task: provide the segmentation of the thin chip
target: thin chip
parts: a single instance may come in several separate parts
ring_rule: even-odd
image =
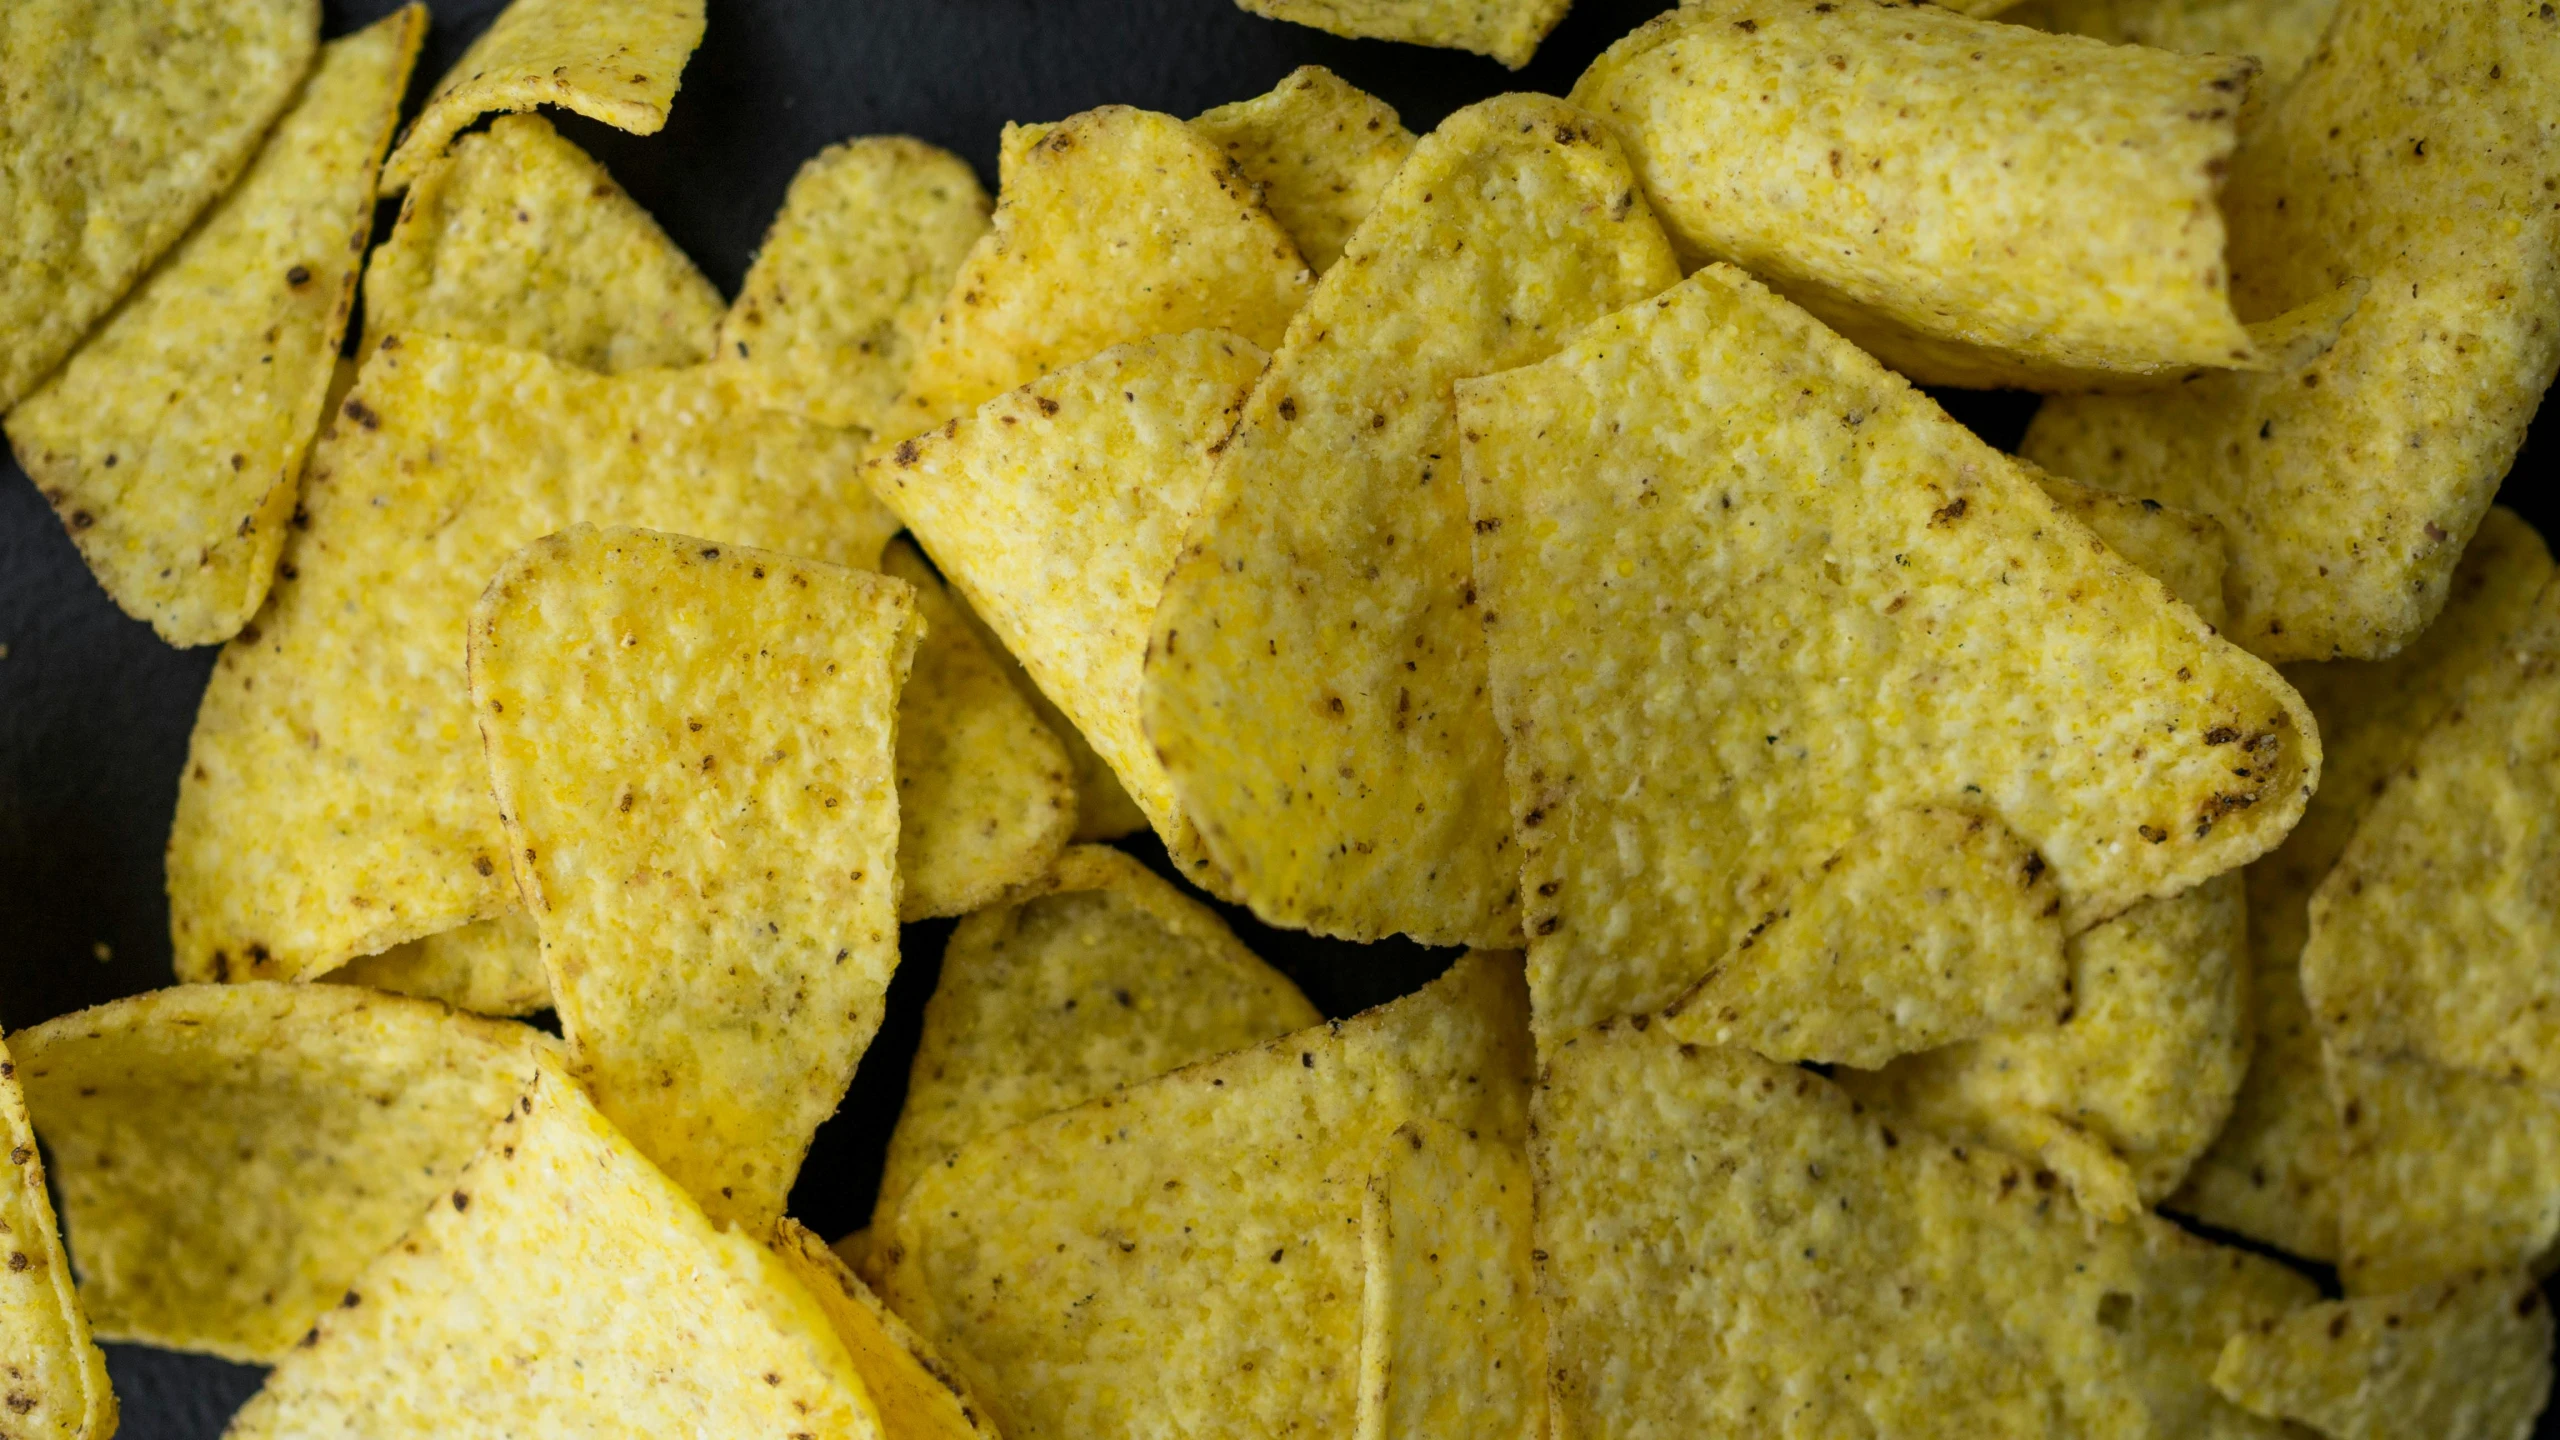
[[[1172,115],[1108,105],[1048,126],[1007,126],[1001,148],[1000,193],[990,232],[976,242],[936,317],[883,442],[921,434],[1041,375],[1119,344],[1204,328],[1230,330],[1265,348],[1274,344],[1308,295],[1312,277],[1290,237],[1215,143]]]
[[[1516,956],[1477,952],[1424,990],[1368,1012],[1198,1065],[976,1141],[916,1179],[885,1250],[888,1300],[963,1372],[1011,1440],[1094,1434],[1351,1434],[1357,1416],[1363,1268],[1359,1219],[1367,1180],[1386,1137],[1405,1121],[1430,1117],[1498,1143],[1521,1143],[1530,1044]]]
[[[2061,474],[2213,514],[2232,534],[2231,633],[2272,660],[2388,657],[2417,636],[2440,608],[2459,556],[2489,504],[2560,361],[2560,218],[2542,184],[2560,173],[2560,146],[2544,124],[2560,91],[2560,25],[2523,0],[2413,7],[2390,0],[2345,0],[2316,55],[2235,156],[2226,194],[2234,301],[2243,317],[2273,316],[2363,278],[2371,288],[2333,348],[2301,372],[2208,377],[2157,395],[2053,399],[2036,416],[2022,452]]]
[[[1474,1135],[1439,1119],[1410,1120],[1388,1137],[1362,1200],[1363,1310],[1356,1440],[1540,1440],[1546,1429],[1545,1321],[1536,1299],[1531,1179],[1521,1144]]]
[[[420,337],[378,351],[312,456],[303,504],[267,606],[219,659],[199,712],[169,847],[171,925],[179,974],[195,979],[313,978],[355,957],[518,908],[462,680],[465,614],[491,572],[520,545],[583,520],[641,524],[845,564],[871,565],[894,522],[853,479],[860,439],[757,408],[713,368],[598,377],[528,353]]]
[[[2228,542],[2223,528],[2209,517],[2152,500],[2120,495],[2023,466],[2060,510],[2082,523],[2127,561],[2161,581],[2173,595],[2193,608],[2209,625],[2219,628],[2226,616],[2222,582],[2228,567]]]
[[[0,1046],[0,1145],[6,1146],[10,1172],[0,1186],[0,1233],[7,1234],[8,1265],[0,1280],[0,1357],[5,1357],[10,1435],[28,1440],[109,1440],[117,1428],[118,1408],[101,1353],[95,1345],[59,1235],[34,1128],[7,1049]]]
[[[2432,1440],[2529,1440],[2552,1385],[2553,1318],[2533,1277],[2511,1270],[2479,1273],[2405,1293],[2311,1305],[2227,1340],[2213,1374],[2214,1384],[2224,1395],[2263,1417],[2301,1422],[2336,1440],[2388,1440],[2422,1436]]]
[[[801,166],[720,329],[719,355],[744,369],[746,388],[764,403],[833,426],[882,431],[959,267],[988,225],[989,201],[966,163],[945,150],[905,137],[872,137],[832,146]]]
[[[1262,17],[1308,26],[1342,37],[1386,40],[1461,50],[1488,56],[1515,71],[1526,65],[1543,39],[1564,16],[1571,0],[1237,0],[1240,9]]]
[[[2276,1437],[2282,1433],[2221,1400],[2207,1381],[2225,1338],[2316,1298],[2310,1283],[2271,1261],[2211,1245],[2151,1216],[2109,1225],[2081,1212],[2049,1173],[1996,1151],[1953,1144],[1861,1108],[1822,1077],[1736,1050],[1683,1045],[1662,1026],[1610,1021],[1556,1046],[1537,1096],[1536,1165],[1542,1292],[1549,1306],[1556,1430],[1583,1438],[1763,1433],[1781,1415],[1787,1435]]]
[[[2330,1052],[2328,1075],[2339,1139],[2335,1188],[2339,1276],[2349,1294],[2379,1294],[2442,1281],[2479,1267],[2545,1267],[2560,1239],[2560,1099],[2530,1083],[2480,1077],[2410,1059],[2374,1059]]]
[[[665,125],[684,66],[705,31],[705,0],[513,0],[438,84],[385,166],[381,186],[386,196],[406,188],[443,154],[452,138],[483,114],[557,106],[633,134],[652,135]]]
[[[455,1178],[526,1084],[546,1037],[521,1025],[456,1016],[439,1005],[347,987],[257,984],[168,988],[62,1017],[12,1036],[19,1076],[47,1147],[66,1232],[77,1247],[81,1299],[99,1336],[267,1365],[284,1356],[373,1256],[392,1243]]]
[[[874,1212],[875,1228],[884,1235],[915,1178],[972,1140],[1068,1108],[1187,1065],[1315,1025],[1322,1017],[1297,989],[1241,945],[1217,915],[1117,850],[1076,846],[1030,894],[965,918],[949,940],[909,1077],[904,1107],[890,1139]]]
[[[758,1236],[717,1226],[597,1111],[557,1059],[545,1056],[531,1085],[466,1172],[446,1184],[406,1236],[374,1260],[277,1366],[225,1432],[237,1440],[330,1434],[461,1437],[587,1434],[816,1435],[879,1440],[883,1423],[824,1309]]]
[[[775,1225],[772,1250],[825,1312],[876,1408],[884,1436],[896,1440],[994,1440],[994,1424],[954,1369],[867,1287],[817,1236],[787,1217]]]
[[[12,227],[8,266],[0,280],[0,412],[10,409],[56,366],[213,199],[231,187],[309,71],[318,47],[320,0],[13,0],[0,10],[0,52],[9,58],[8,104],[0,109],[0,209]]]
[[[1158,610],[1144,687],[1145,725],[1213,862],[1199,878],[1246,901],[1268,922],[1359,940],[1402,932],[1426,943],[1519,943],[1518,863],[1499,779],[1503,743],[1486,700],[1483,650],[1458,472],[1452,381],[1528,363],[1551,353],[1574,329],[1675,282],[1678,268],[1617,147],[1591,120],[1552,98],[1511,94],[1461,110],[1420,143],[1290,329],[1217,462],[1212,488]]]
[[[1078,842],[1105,841],[1148,828],[1148,819],[1082,733],[1039,688],[1015,656],[959,595],[949,595],[954,611],[1051,732],[1064,744],[1075,779],[1079,809],[1073,839]]]
[[[6,431],[23,468],[47,498],[111,600],[176,646],[226,641],[256,612],[268,589],[296,500],[305,454],[319,425],[372,223],[374,181],[428,17],[414,4],[326,48],[310,79],[237,185],[55,374],[7,415]]]
[[[1368,213],[1416,142],[1393,108],[1319,65],[1299,67],[1267,94],[1214,108],[1193,119],[1191,126],[1222,148],[1248,180],[1259,187],[1264,205],[1294,240],[1306,263],[1320,274],[1339,258],[1346,240]]]
[[[465,1011],[488,1016],[525,1016],[552,1007],[549,978],[542,965],[539,933],[531,916],[519,908],[492,920],[477,921],[354,960],[323,978],[443,1002]]]
[[[1992,8],[2003,22],[2126,44],[2138,44],[2190,54],[2245,55],[2259,60],[2262,69],[2250,97],[2250,109],[2262,109],[2266,97],[2280,95],[2305,68],[2339,6],[2339,0],[2023,0],[1993,0]]]
[[[506,115],[461,140],[410,187],[394,230],[367,264],[365,356],[388,334],[429,334],[536,352],[608,375],[645,367],[690,365],[709,358],[723,310],[719,293],[651,217],[597,163],[537,115]]]
[[[2320,743],[2303,702],[2268,666],[2215,636],[2193,611],[2060,510],[2024,471],[1976,439],[1908,384],[1739,271],[1717,264],[1665,295],[1596,324],[1551,362],[1457,386],[1497,714],[1506,728],[1542,1040],[1610,1015],[1660,1007],[1789,898],[1864,825],[1904,805],[1953,804],[1994,815],[2037,850],[2060,888],[2066,934],[2250,860],[2291,828],[2319,774]]]
[[[1687,256],[1743,266],[1922,383],[2068,389],[2257,362],[2225,283],[2223,218],[2214,201],[2253,63],[2091,43],[1883,0],[1694,0],[1617,41],[1576,84],[1571,98],[1618,132],[1664,225]]]

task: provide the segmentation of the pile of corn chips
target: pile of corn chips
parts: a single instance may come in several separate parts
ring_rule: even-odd
[[[177,985],[18,1031],[0,1064],[2,1432],[108,1440],[117,1414],[93,1335],[272,1366],[230,1435],[1070,1436],[2526,1438],[2551,1391],[2553,1324],[2535,1278],[2560,1257],[2560,575],[2542,538],[2493,499],[2560,359],[2560,16],[2534,0],[1691,0],[1616,41],[1565,95],[1496,95],[1415,136],[1390,107],[1319,68],[1191,119],[1117,105],[1005,129],[994,198],[957,157],[902,136],[849,139],[803,166],[734,302],[538,106],[654,132],[704,31],[703,0],[514,0],[400,130],[422,8],[321,45],[317,0],[19,0],[0,8],[0,402],[9,439],[110,597],[175,645],[217,644],[167,847]],[[904,922],[956,916],[868,1227],[829,1246],[784,1213],[805,1154],[881,1025]],[[1467,948],[1419,992],[1329,1021],[1196,892],[1302,932]],[[1526,61],[1564,0],[1242,0],[1259,14]],[[2018,455],[1983,444],[1918,384],[2043,392]],[[1151,833],[1170,874],[1103,842]]]

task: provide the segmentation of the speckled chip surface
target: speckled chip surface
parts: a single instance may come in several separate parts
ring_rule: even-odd
[[[2339,7],[2340,0],[2023,0],[1995,0],[1994,10],[2003,22],[2123,44],[2137,44],[2184,53],[2249,56],[2262,66],[2252,90],[2250,108],[2259,108],[2267,97],[2281,93],[2305,67]]]
[[[444,1002],[464,1011],[489,1016],[525,1016],[551,1007],[550,983],[541,961],[539,934],[530,915],[518,908],[489,920],[476,921],[349,962],[322,978]]]
[[[1076,788],[1077,814],[1072,838],[1079,843],[1111,839],[1149,828],[1147,818],[1085,736],[1041,690],[1018,659],[961,596],[952,595],[953,610],[1042,721],[1064,745]]]
[[[1236,0],[1240,8],[1262,17],[1305,25],[1342,37],[1394,41],[1462,50],[1491,57],[1514,71],[1527,64],[1548,32],[1563,18],[1571,0]]]
[[[47,1191],[45,1165],[8,1049],[0,1046],[0,1145],[5,1145],[9,1172],[0,1182],[0,1234],[6,1234],[7,1266],[0,1274],[0,1364],[5,1364],[10,1433],[33,1440],[108,1440],[117,1427],[118,1408],[101,1353],[93,1342]]]
[[[1260,188],[1263,204],[1292,237],[1306,263],[1320,274],[1337,260],[1348,237],[1370,210],[1416,141],[1392,107],[1320,66],[1301,66],[1264,95],[1214,108],[1193,119],[1190,125],[1223,149],[1248,180]]]
[[[1357,1440],[1428,1436],[1462,1440],[1538,1440],[1546,1434],[1545,1319],[1536,1294],[1531,1179],[1524,1145],[1514,1137],[1486,1137],[1435,1118],[1410,1120],[1385,1139],[1362,1200],[1363,1310]]]
[[[2338,1273],[2349,1295],[2384,1293],[2442,1281],[2481,1267],[2544,1267],[2560,1237],[2560,1102],[2538,1084],[2472,1075],[2417,1059],[2368,1057],[2329,1051],[2327,1079],[2337,1142],[2334,1196],[2338,1225]]]
[[[991,1417],[946,1360],[890,1309],[813,1233],[787,1217],[776,1224],[771,1249],[826,1313],[879,1415],[884,1435],[899,1440],[989,1440],[996,1434]]]
[[[2388,1440],[2424,1436],[2442,1440],[2527,1440],[2551,1389],[2553,1321],[2535,1280],[2528,1274],[2510,1270],[2478,1273],[2413,1291],[2312,1305],[2228,1340],[2213,1374],[2216,1389],[2258,1415],[2303,1423],[2336,1440]]]

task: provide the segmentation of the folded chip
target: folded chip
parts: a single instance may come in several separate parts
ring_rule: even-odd
[[[1571,0],[1236,0],[1241,9],[1263,17],[1309,26],[1338,36],[1393,41],[1461,50],[1488,56],[1515,71],[1528,63],[1542,40],[1564,16]]]
[[[890,1138],[874,1212],[876,1231],[886,1235],[905,1194],[919,1175],[974,1139],[1068,1108],[1193,1063],[1313,1026],[1322,1018],[1296,987],[1244,947],[1214,912],[1115,849],[1081,846],[1069,849],[1033,891],[963,919],[945,950],[895,1130]]]
[[[2560,90],[2560,32],[2531,5],[2503,1],[2410,7],[2391,0],[2345,0],[2312,59],[2233,157],[2227,190],[2234,303],[2245,318],[2273,316],[2362,278],[2370,289],[2332,348],[2301,371],[2207,377],[2155,395],[2051,399],[2031,424],[2022,452],[2055,471],[2121,491],[2148,495],[2215,515],[2232,533],[2231,633],[2248,648],[2275,660],[2388,657],[2418,636],[2442,604],[2456,563],[2513,459],[2560,358],[2560,216],[2539,183],[2553,169],[2543,125]]]
[[[2004,22],[2124,44],[2137,44],[2184,53],[2249,56],[2262,65],[2248,103],[2250,110],[2263,109],[2264,97],[2280,94],[2306,66],[2339,6],[2339,0],[2023,0],[1996,0],[1992,11]],[[2250,123],[2244,111],[2243,130]]]
[[[66,1233],[76,1247],[81,1299],[99,1336],[267,1365],[284,1356],[322,1312],[338,1305],[351,1279],[446,1190],[529,1080],[547,1037],[521,1025],[455,1015],[440,1005],[343,986],[248,984],[163,989],[61,1017],[11,1036],[20,1081],[47,1148]]]
[[[35,1440],[110,1440],[117,1427],[118,1405],[77,1293],[47,1190],[45,1165],[8,1049],[0,1046],[0,1143],[6,1146],[10,1172],[0,1188],[0,1234],[7,1235],[8,1268],[0,1277],[0,1369],[5,1369],[9,1434]]]
[[[1468,1132],[1437,1118],[1408,1121],[1387,1138],[1363,1197],[1360,1221],[1364,1272],[1357,1440],[1411,1440],[1415,1437],[1479,1440],[1538,1440],[1546,1434],[1545,1323],[1535,1292],[1531,1179],[1524,1148],[1515,1142]]]
[[[684,66],[705,31],[705,0],[512,0],[440,81],[401,138],[381,177],[384,194],[396,193],[417,179],[458,133],[484,113],[528,111],[543,105],[559,107],[633,134],[652,135],[665,125]]]
[[[2148,1215],[2113,1225],[2084,1214],[2045,1171],[1994,1150],[1958,1145],[1862,1108],[1820,1076],[1736,1050],[1683,1044],[1660,1023],[1609,1021],[1555,1045],[1537,1094],[1534,1138],[1541,1287],[1549,1312],[1556,1432],[1592,1440],[1614,1437],[1763,1433],[1932,1437],[2041,1434],[2182,1437],[2279,1435],[2217,1396],[2208,1380],[2225,1339],[2315,1298],[2311,1284],[2271,1261],[2206,1243]]]
[[[50,372],[151,265],[240,174],[309,71],[318,46],[319,0],[13,0],[0,10],[0,55],[8,56],[8,104],[0,112],[0,213],[9,216],[8,264],[0,278],[0,412],[10,409]]]
[[[326,47],[311,77],[238,183],[63,366],[7,415],[6,430],[15,452],[115,604],[177,646],[225,641],[253,616],[267,592],[296,501],[305,453],[318,430],[372,223],[374,181],[428,17],[415,4]]]
[[[882,1418],[825,1309],[759,1235],[718,1226],[595,1109],[558,1059],[548,1056],[472,1165],[411,1216],[415,1227],[348,1282],[342,1297],[278,1363],[225,1433],[239,1440],[330,1434],[462,1437],[586,1434],[701,1434],[881,1438]]]
[[[552,1007],[550,984],[541,959],[539,933],[530,914],[516,909],[494,919],[473,922],[353,960],[323,978],[443,1002],[465,1011],[488,1016],[525,1016]]]
[[[2552,1387],[2553,1323],[2549,1307],[2531,1275],[2491,1270],[2405,1292],[2308,1306],[2228,1339],[2215,1369],[2214,1384],[2224,1395],[2261,1416],[2302,1423],[2335,1440],[2528,1440]]]
[[[1264,95],[1210,109],[1191,121],[1191,126],[1222,148],[1247,179],[1260,188],[1263,204],[1290,235],[1307,264],[1319,274],[1334,263],[1352,231],[1365,218],[1415,142],[1393,108],[1319,65],[1301,66]]]
[[[978,638],[983,649],[1033,709],[1042,722],[1065,746],[1077,793],[1078,812],[1072,839],[1079,842],[1114,839],[1149,827],[1147,818],[1074,723],[1042,692],[1019,661],[962,597],[946,593],[959,620]],[[895,558],[904,542],[893,542],[889,555]]]
[[[776,1224],[771,1249],[826,1313],[877,1411],[883,1436],[891,1440],[969,1440],[996,1435],[991,1419],[954,1370],[926,1342],[880,1300],[817,1236],[787,1217]]]
[[[1190,1067],[976,1141],[915,1179],[886,1247],[886,1300],[947,1354],[1013,1440],[1082,1434],[1350,1434],[1359,1414],[1364,1274],[1362,1200],[1384,1141],[1406,1121],[1435,1120],[1494,1144],[1522,1143],[1529,1045],[1516,956],[1478,951],[1425,989],[1366,1013]]]
[[[2234,118],[2255,68],[2250,62],[2094,43],[1882,0],[1694,0],[1613,44],[1578,81],[1571,97],[1619,134],[1664,225],[1687,256],[1743,266],[1922,383],[2069,389],[2257,363],[2257,351],[2231,306],[2216,190],[2235,141]],[[2094,478],[2068,463],[2051,464],[2060,474]]]
[[[894,136],[859,139],[830,147],[802,165],[720,329],[722,361],[742,367],[745,387],[768,406],[794,411],[823,424],[877,432],[887,428],[910,368],[962,262],[988,226],[989,201],[964,160],[919,140]]]
[[[1579,327],[1676,282],[1678,268],[1617,147],[1589,118],[1552,98],[1512,94],[1467,107],[1421,141],[1297,318],[1219,456],[1210,491],[1157,613],[1144,685],[1145,726],[1213,863],[1201,876],[1271,922],[1359,940],[1401,932],[1427,943],[1518,943],[1518,864],[1498,778],[1503,744],[1485,696],[1484,654],[1460,482],[1451,382],[1542,359]]]
[[[313,978],[355,957],[518,908],[462,680],[465,615],[490,574],[520,545],[581,521],[641,524],[845,564],[871,566],[894,523],[853,478],[860,439],[754,407],[713,366],[599,377],[530,353],[422,337],[387,338],[312,456],[303,505],[267,606],[215,664],[182,776],[169,856],[172,936],[180,975],[200,979]]]
[[[1308,294],[1312,277],[1290,237],[1215,142],[1171,115],[1107,105],[1050,125],[1007,125],[1001,147],[1000,191],[990,231],[973,246],[928,332],[882,442],[924,433],[1046,373],[1121,343],[1205,328],[1230,330],[1265,348],[1275,343]]]
[[[2192,610],[2059,509],[2027,473],[1971,436],[1911,386],[1739,271],[1721,265],[1594,326],[1551,361],[1456,387],[1496,710],[1510,739],[1511,801],[1523,843],[1531,974],[1542,1040],[1617,1013],[1659,1008],[1798,891],[1861,829],[1905,805],[1952,805],[1996,816],[2051,868],[2068,934],[2249,860],[2283,837],[2319,776],[2320,743],[2303,702],[2268,666],[2216,637]]]
[[[2481,1267],[2548,1267],[2560,1234],[2560,1100],[2538,1084],[2473,1075],[2409,1058],[2374,1058],[2329,1051],[2328,1080],[2339,1147],[2334,1184],[2340,1280],[2350,1295],[2386,1293],[2442,1281]]]
[[[723,309],[718,292],[651,217],[599,165],[538,115],[501,115],[483,131],[464,136],[411,184],[390,237],[368,261],[364,290],[367,358],[386,334],[429,334],[539,352],[564,362],[609,374],[647,367],[690,365],[709,358]]]

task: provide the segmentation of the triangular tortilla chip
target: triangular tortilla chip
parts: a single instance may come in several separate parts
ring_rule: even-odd
[[[2552,1388],[2553,1320],[2533,1277],[2510,1270],[2482,1273],[2402,1293],[2308,1306],[2228,1339],[2213,1374],[2214,1385],[2234,1402],[2270,1419],[2295,1420],[2337,1440],[2527,1440]]]
[[[539,933],[531,916],[519,909],[490,920],[476,921],[352,961],[323,978],[444,1002],[464,1011],[489,1016],[526,1016],[551,1007],[550,982],[542,966]]]
[[[1363,1310],[1357,1440],[1541,1440],[1546,1431],[1545,1318],[1536,1297],[1531,1180],[1525,1149],[1518,1141],[1474,1135],[1443,1120],[1418,1117],[1386,1138],[1362,1200]]]
[[[1305,262],[1319,274],[1337,261],[1350,234],[1366,216],[1416,141],[1393,108],[1319,65],[1301,66],[1265,95],[1216,107],[1191,120],[1192,127],[1221,147],[1247,179],[1259,187],[1264,205],[1293,238]]]
[[[1615,144],[1586,117],[1550,97],[1513,94],[1463,109],[1422,140],[1292,326],[1218,460],[1212,488],[1157,613],[1145,684],[1146,727],[1214,864],[1200,876],[1271,922],[1359,940],[1401,932],[1429,944],[1518,942],[1517,858],[1498,780],[1502,744],[1488,702],[1460,479],[1451,381],[1523,364],[1549,354],[1577,327],[1674,283],[1677,267]]]
[[[2384,1293],[2441,1281],[2480,1267],[2545,1266],[2560,1238],[2560,1100],[2540,1086],[2446,1069],[2418,1059],[2378,1059],[2330,1051],[2327,1074],[2337,1146],[2334,1188],[2340,1279],[2350,1295]]]
[[[2318,779],[2320,744],[2302,700],[2266,665],[2216,637],[2192,611],[2056,507],[2031,478],[1900,379],[1740,272],[1721,265],[1593,327],[1551,362],[1457,386],[1496,708],[1506,729],[1541,1038],[1667,1001],[1790,896],[1873,817],[1910,804],[1953,805],[1997,815],[2052,867],[2069,933],[2251,859],[2283,837]]]
[[[109,1440],[117,1426],[118,1405],[75,1287],[47,1191],[45,1167],[14,1066],[5,1047],[0,1047],[0,1146],[5,1146],[10,1171],[0,1186],[0,1234],[6,1234],[7,1269],[0,1277],[0,1370],[5,1370],[5,1397],[10,1435],[36,1440]]]
[[[777,1223],[771,1249],[825,1311],[878,1412],[884,1435],[894,1440],[994,1440],[994,1424],[954,1369],[867,1287],[823,1242],[797,1222],[786,1218]]]
[[[241,173],[277,115],[292,101],[318,50],[319,0],[11,0],[0,12],[0,55],[8,56],[8,103],[0,109],[0,208],[12,231],[8,259],[0,269],[0,411],[6,411],[48,374],[140,276]]]
[[[1072,839],[1078,842],[1109,840],[1148,828],[1149,821],[1110,768],[1069,718],[1039,688],[1020,662],[960,595],[949,595],[954,611],[1047,727],[1065,745],[1078,796],[1078,815]],[[893,543],[892,554],[905,542]]]
[[[531,1077],[534,1054],[551,1043],[529,1027],[454,1015],[440,1005],[343,986],[244,985],[167,988],[65,1016],[11,1036],[19,1076],[49,1152],[67,1234],[77,1250],[81,1297],[100,1336],[267,1365],[284,1355],[363,1267],[445,1191]]]
[[[1338,36],[1395,41],[1462,50],[1491,57],[1514,71],[1526,65],[1545,36],[1564,16],[1571,0],[1236,0],[1242,10],[1267,18],[1309,26]]]
[[[428,18],[415,4],[326,47],[295,105],[284,115],[240,181],[56,374],[8,414],[6,430],[20,462],[53,507],[110,598],[175,646],[215,644],[238,632],[263,602],[296,500],[305,454],[319,426],[372,224],[374,182]]]

